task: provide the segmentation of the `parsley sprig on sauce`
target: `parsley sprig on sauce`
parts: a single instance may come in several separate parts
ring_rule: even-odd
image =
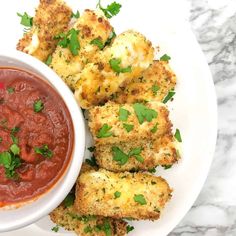
[[[53,152],[48,148],[48,145],[44,144],[43,146],[39,147],[34,147],[34,150],[36,154],[39,154],[43,156],[43,157],[50,158],[53,156]]]
[[[34,111],[37,113],[41,112],[44,108],[44,105],[41,99],[37,100],[36,100],[33,105]]]
[[[99,0],[98,4],[97,5],[103,12],[105,16],[109,19],[116,15],[120,12],[121,6],[122,8],[121,4],[114,2],[108,5],[106,8],[102,7],[101,2],[101,0]]]

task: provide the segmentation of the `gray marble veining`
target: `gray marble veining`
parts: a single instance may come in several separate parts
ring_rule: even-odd
[[[208,177],[204,187],[193,207],[178,226],[168,236],[236,236],[236,0],[188,0],[191,6],[190,17],[190,22],[193,30],[205,54],[213,75],[218,101],[218,140],[214,160]]]

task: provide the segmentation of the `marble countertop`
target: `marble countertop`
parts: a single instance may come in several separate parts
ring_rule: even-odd
[[[213,75],[218,101],[218,138],[217,145],[213,162],[210,172],[204,187],[194,205],[182,221],[169,236],[236,236],[236,0],[187,0],[190,5],[190,15],[189,17],[192,28],[205,54]]]

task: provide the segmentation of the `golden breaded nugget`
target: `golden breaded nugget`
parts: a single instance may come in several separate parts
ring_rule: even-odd
[[[154,52],[151,42],[146,39],[143,35],[135,31],[129,30],[117,36],[111,46],[107,48],[97,56],[96,62],[87,64],[79,76],[75,96],[81,107],[86,109],[105,102],[109,99],[111,95],[117,92],[119,88],[123,83],[127,83],[133,79],[140,77],[146,68],[153,62]]]
[[[106,235],[115,236],[122,236],[126,235],[126,230],[127,224],[125,221],[102,217],[100,216],[82,216],[77,214],[73,206],[67,207],[61,205],[54,210],[54,211],[50,213],[50,217],[53,222],[58,225],[70,231],[74,231],[77,235],[84,236],[108,236]]]
[[[171,190],[167,182],[163,178],[141,173],[131,173],[127,172],[123,173],[115,173],[100,169],[99,171],[92,171],[82,174],[79,178],[76,188],[76,194],[75,207],[78,212],[83,215],[89,214],[90,215],[97,215],[115,218],[131,218],[139,220],[142,219],[147,219],[154,220],[159,218],[161,210],[163,209],[166,203],[171,198]]]
[[[96,146],[95,156],[97,164],[102,168],[112,171],[117,172],[129,171],[134,170],[148,170],[154,168],[159,165],[171,165],[177,162],[179,158],[178,152],[176,148],[175,140],[172,135],[167,135],[160,138],[153,140],[145,140],[147,139],[139,140],[134,139],[127,142],[122,142],[118,144],[114,145],[109,144],[105,145],[100,145]],[[134,154],[129,156],[130,153],[136,149],[136,156],[134,152]],[[119,153],[123,152],[124,154]]]
[[[56,48],[57,42],[54,38],[54,36],[66,30],[71,19],[72,10],[61,0],[40,0],[40,3],[36,11],[36,15],[33,19],[33,25],[30,31],[24,34],[23,38],[19,41],[17,45],[17,49],[33,56],[44,62],[47,60],[48,56],[52,54]]]
[[[157,102],[149,102],[144,105],[137,103],[139,107],[148,109],[147,115],[152,115],[154,111],[155,117],[149,122],[145,120],[141,125],[139,120],[134,108],[137,104],[122,104],[122,105],[111,102],[107,102],[104,106],[98,106],[93,108],[89,110],[89,124],[90,130],[97,145],[110,144],[118,144],[122,142],[129,142],[133,140],[142,140],[144,139],[153,140],[166,134],[170,134],[172,125],[168,117],[169,112],[164,104]],[[120,120],[120,115],[121,110],[125,110],[129,114],[126,121]],[[132,130],[129,132],[125,129],[124,124],[133,126]],[[104,129],[106,132],[106,127],[108,130],[105,134],[106,137],[102,136]],[[157,128],[156,132],[151,132],[155,127]]]
[[[67,84],[69,86],[74,90],[77,81],[79,78],[79,74],[84,67],[88,62],[93,61],[96,54],[101,49],[95,44],[90,44],[94,40],[98,40],[98,42],[104,45],[112,33],[113,29],[109,22],[100,12],[96,11],[89,10],[85,10],[83,14],[78,19],[73,26],[74,29],[79,30],[78,38],[80,45],[79,55],[75,56],[72,54],[69,48],[62,48],[61,46],[57,46],[56,50],[53,55],[52,60],[51,67]]]
[[[118,90],[120,91],[116,93],[112,100],[119,103],[133,103],[143,101],[163,101],[168,92],[174,88],[176,84],[176,76],[170,67],[168,62],[164,61],[154,61],[152,65],[146,70],[141,78],[137,78],[133,79],[131,83],[125,85]]]

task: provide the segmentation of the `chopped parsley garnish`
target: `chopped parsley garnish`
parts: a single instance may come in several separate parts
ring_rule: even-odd
[[[123,127],[125,128],[128,133],[133,130],[134,126],[135,125],[123,123]]]
[[[101,226],[102,232],[103,230],[106,236],[111,236],[112,234],[112,230],[110,225],[110,221],[109,223],[108,219],[105,219],[105,221],[103,225]]]
[[[129,156],[122,151],[119,147],[113,146],[112,149],[113,156],[113,160],[118,162],[121,166],[122,165],[126,164],[129,158]]]
[[[49,55],[46,61],[45,60],[45,64],[49,66],[52,62],[52,55]]]
[[[0,165],[3,165],[5,169],[5,173],[7,178],[15,178],[16,176],[16,174],[15,169],[19,167],[21,165],[21,161],[19,157],[18,158],[19,151],[20,153],[19,147],[12,147],[14,144],[11,146],[10,151],[8,151],[0,153]],[[17,154],[14,154],[15,153]]]
[[[135,229],[134,228],[134,227],[129,225],[127,225],[126,230],[127,234]]]
[[[156,173],[156,169],[154,167],[150,169],[148,169],[149,174],[150,173]]]
[[[15,92],[15,89],[12,87],[8,87],[7,90],[9,94],[11,94]]]
[[[127,110],[123,108],[120,108],[119,111],[119,120],[122,121],[127,121],[128,117],[131,113]]]
[[[3,140],[2,137],[0,137],[0,144]]]
[[[63,48],[69,47],[69,48],[71,52],[74,56],[78,55],[78,51],[80,50],[80,43],[78,39],[78,37],[79,31],[72,28],[66,33],[61,33],[55,36],[54,38],[56,39],[60,39],[58,43],[58,45],[62,47]]]
[[[114,30],[110,33],[109,37],[105,43],[104,47],[111,44],[112,40],[116,37],[116,34]]]
[[[90,146],[92,147],[87,148],[90,152],[94,152],[96,148],[95,146]]]
[[[43,146],[39,147],[34,147],[34,150],[36,154],[39,154],[43,156],[43,157],[50,158],[53,156],[53,152],[48,148],[48,145],[44,144]]]
[[[175,139],[179,142],[183,142],[182,141],[181,135],[179,129],[176,129],[175,136],[174,134]]]
[[[142,151],[142,148],[140,147],[136,148],[135,148],[130,151],[128,155],[129,157],[134,156],[136,159],[137,160],[140,162],[144,162],[144,160],[142,156],[140,155]]]
[[[51,230],[57,233],[59,230],[59,225],[55,225],[57,226],[54,226]]]
[[[121,68],[121,59],[117,58],[114,58],[110,60],[109,63],[113,71],[117,72],[118,73],[129,73],[133,70],[131,70],[131,66],[129,66],[125,68]]]
[[[156,132],[158,128],[157,125],[158,127],[158,123],[156,123],[150,131],[153,133],[157,133]]]
[[[135,103],[133,106],[134,110],[140,124],[142,124],[145,120],[149,122],[150,122],[155,118],[157,118],[157,112],[155,110],[151,109],[140,103]]]
[[[65,207],[69,207],[73,205],[74,204],[75,196],[73,193],[69,193],[65,199],[64,199],[63,203]]]
[[[93,231],[92,227],[89,225],[84,228],[84,232],[85,234],[90,233]]]
[[[71,18],[73,18],[73,17],[77,19],[80,17],[80,13],[77,9],[76,13],[72,12]]]
[[[168,61],[172,58],[166,54],[164,54],[160,59],[160,61]]]
[[[97,38],[93,39],[90,43],[90,44],[95,45],[101,50],[104,48],[104,45],[100,38]]]
[[[167,103],[175,94],[175,91],[172,90],[171,89],[163,100],[163,103]]]
[[[156,84],[154,84],[151,89],[152,89],[153,94],[156,95],[157,95],[158,90],[160,89],[158,85]]]
[[[104,9],[101,5],[101,0],[99,0],[98,5],[98,6],[103,12],[105,16],[109,19],[116,15],[120,12],[120,8],[122,7],[121,4],[114,2],[109,5],[105,8]]]
[[[142,150],[142,148],[135,148],[131,150],[130,151],[128,154],[124,153],[119,147],[115,146],[112,147],[113,160],[118,162],[121,165],[123,165],[127,163],[129,159],[129,158],[133,156],[134,157],[140,162],[144,162],[144,160],[142,156],[140,155]]]
[[[121,192],[118,191],[117,190],[114,194],[115,199],[119,198],[121,196]]]
[[[173,166],[171,165],[163,165],[161,166],[165,169],[169,169]]]
[[[35,101],[33,105],[34,111],[37,113],[41,112],[44,108],[44,105],[41,99],[40,99],[36,101]]]
[[[12,144],[10,148],[11,152],[15,155],[19,155],[20,151],[20,149],[18,145],[14,143],[15,144]]]
[[[19,13],[16,14],[20,17],[21,17],[21,21],[20,24],[22,24],[24,26],[28,27],[32,27],[33,23],[33,17],[29,16],[25,11],[23,15]]]
[[[18,144],[18,138],[14,135],[20,131],[20,128],[19,127],[15,127],[11,129],[11,131],[10,135],[12,140],[14,144]]]
[[[104,124],[99,130],[97,136],[97,138],[104,138],[109,137],[113,135],[111,131],[110,133],[110,131],[112,127],[107,124]]]
[[[98,166],[96,160],[94,156],[92,156],[91,159],[86,159],[85,162],[91,166],[93,167],[97,167]]]
[[[143,194],[135,194],[133,198],[135,202],[139,203],[141,205],[146,205],[147,203],[145,198]]]
[[[17,127],[12,128],[11,131],[12,136],[13,135],[21,130],[20,129],[20,128],[16,126]]]

